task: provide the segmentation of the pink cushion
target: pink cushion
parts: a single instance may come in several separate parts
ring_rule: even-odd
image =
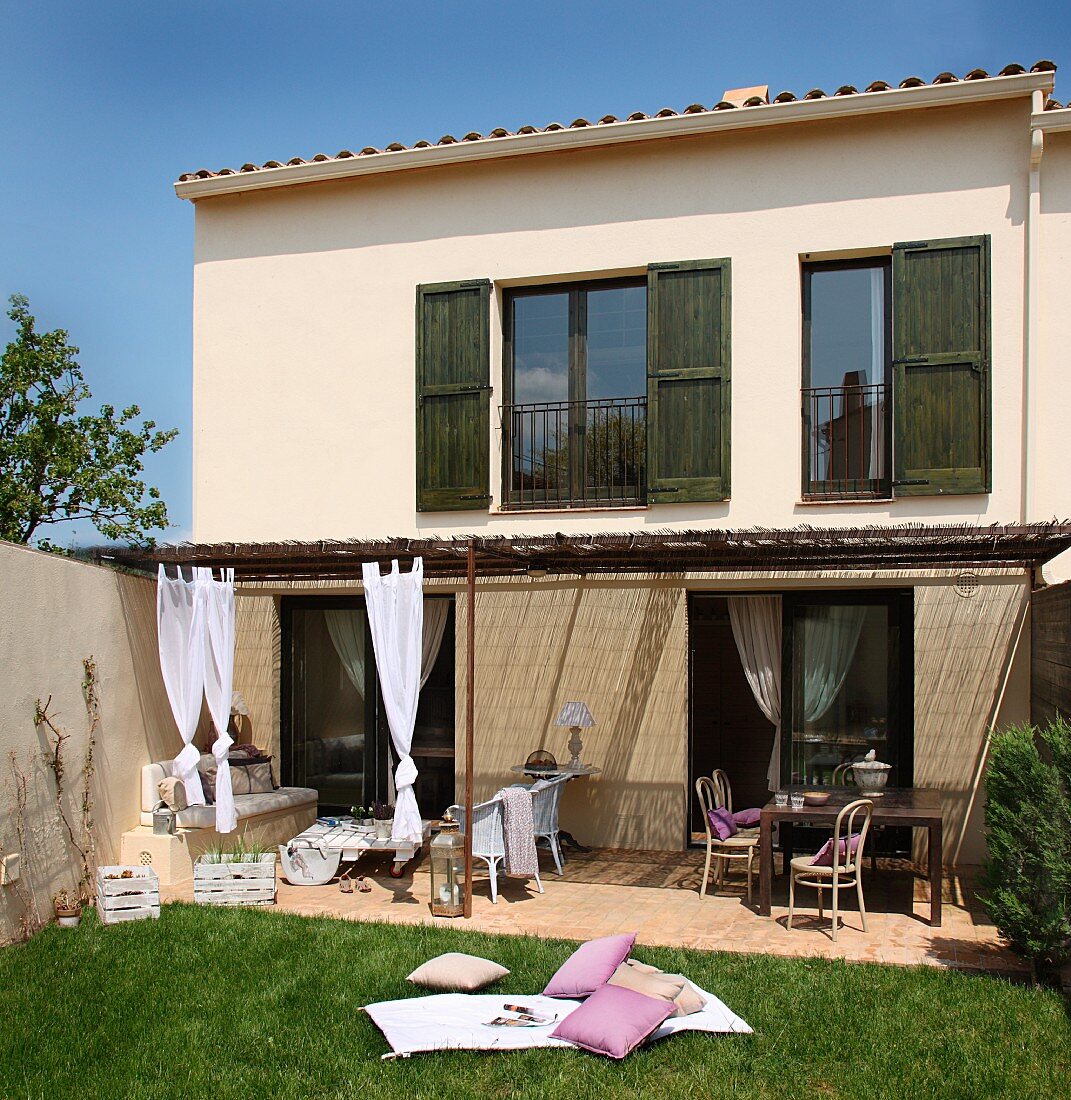
[[[749,808],[733,812],[733,817],[734,821],[738,827],[750,827],[759,824],[761,815],[761,808]]]
[[[674,1010],[672,1002],[657,999],[618,985],[605,985],[598,989],[579,1007],[571,1012],[552,1032],[552,1037],[565,1040],[593,1053],[602,1054],[615,1059],[622,1059],[638,1046],[660,1026]]]
[[[620,964],[627,958],[635,942],[636,932],[606,937],[590,941],[578,947],[554,975],[543,992],[544,996],[575,999],[587,997],[606,983]]]
[[[831,837],[819,851],[811,862],[811,866],[833,866],[833,841]],[[861,836],[858,832],[850,837],[850,850],[853,855],[857,852]],[[839,843],[839,855],[841,862],[846,858],[846,841],[842,839]]]
[[[719,840],[726,840],[739,831],[737,824],[734,820],[733,816],[726,808],[716,808],[708,812],[708,817],[713,831]]]

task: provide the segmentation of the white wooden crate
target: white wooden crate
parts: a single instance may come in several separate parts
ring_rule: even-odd
[[[155,871],[149,866],[117,866],[100,866],[97,871],[96,902],[103,924],[113,924],[125,921],[149,918],[158,918],[160,914],[160,899],[159,880]],[[121,877],[128,871],[127,877]]]
[[[223,855],[223,862],[206,862],[202,857],[194,865],[194,900],[202,904],[227,905],[270,905],[276,902],[276,853],[268,852],[255,861],[238,861],[229,855]]]

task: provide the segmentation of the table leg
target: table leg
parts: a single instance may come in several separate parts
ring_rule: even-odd
[[[940,821],[930,825],[928,829],[928,838],[929,884],[931,895],[931,912],[930,921],[931,927],[940,927],[942,923],[943,859],[943,826]]]
[[[773,854],[772,839],[772,821],[765,815],[761,815],[760,820],[760,867],[759,914],[765,916],[769,916],[771,912],[771,895]]]

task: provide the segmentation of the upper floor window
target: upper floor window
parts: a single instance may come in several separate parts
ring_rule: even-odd
[[[890,421],[891,343],[890,258],[805,265],[803,272],[804,344],[803,368],[804,372],[803,406],[805,447],[804,498],[825,499],[889,496],[890,490]]]
[[[803,396],[803,494],[807,499],[861,499],[905,495],[988,493],[991,481],[990,276],[990,238],[981,236],[894,244],[891,257],[803,266],[804,347]]]
[[[508,357],[504,368],[507,399],[502,408],[505,506],[521,508],[603,504],[636,504],[643,500],[646,476],[646,406],[647,294],[646,279],[514,291],[505,300]]]
[[[726,500],[730,489],[731,283],[728,258],[651,263],[645,277],[511,290],[503,296],[502,506],[506,508],[560,508]],[[488,279],[417,286],[416,290],[416,504],[421,512],[484,509],[490,504],[490,321],[493,297]]]

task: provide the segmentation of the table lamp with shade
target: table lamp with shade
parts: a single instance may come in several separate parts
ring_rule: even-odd
[[[584,766],[580,758],[583,748],[581,730],[593,728],[596,723],[587,705],[581,701],[571,701],[564,704],[554,724],[559,727],[569,727],[572,733],[567,747],[571,755],[566,768],[570,770],[581,770]]]

